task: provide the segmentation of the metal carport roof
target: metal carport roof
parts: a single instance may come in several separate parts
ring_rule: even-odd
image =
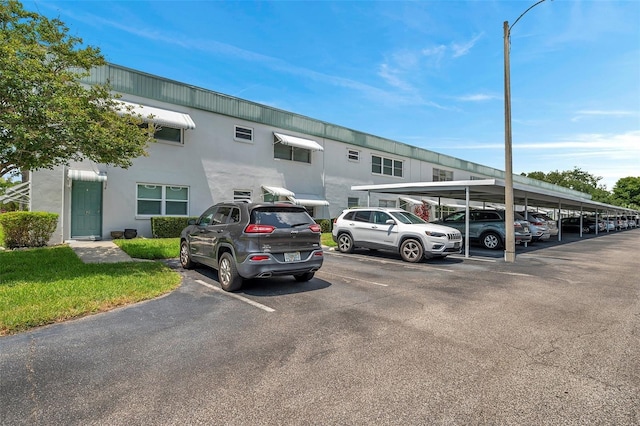
[[[351,186],[351,190],[414,196],[427,196],[466,200],[468,190],[469,200],[474,201],[500,203],[504,204],[505,200],[504,180],[496,179],[451,181],[437,182],[417,182],[392,184],[358,185]],[[585,194],[576,191],[566,192],[567,188],[557,187],[559,190],[547,189],[514,181],[514,205],[525,205],[538,207],[559,208],[570,210],[607,211],[623,211],[636,213],[636,211],[591,200],[589,194]],[[584,194],[583,198],[577,194]]]

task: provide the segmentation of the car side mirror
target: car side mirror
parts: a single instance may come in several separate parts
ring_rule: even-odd
[[[195,225],[196,223],[196,219],[189,219],[188,221],[188,225]]]
[[[392,219],[388,219],[385,223],[389,225],[394,225],[395,223],[396,222]]]

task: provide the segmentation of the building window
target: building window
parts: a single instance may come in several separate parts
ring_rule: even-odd
[[[396,201],[394,200],[379,200],[379,207],[395,208],[396,206]]]
[[[440,205],[436,205],[438,206],[434,206],[435,214],[435,218],[437,219],[441,219],[457,211],[457,208]]]
[[[453,172],[451,171],[443,170],[434,168],[433,171],[433,182],[448,181],[453,181]]]
[[[359,160],[360,151],[351,149],[348,149],[348,160],[350,161],[359,162],[360,158]]]
[[[234,140],[242,142],[253,142],[253,129],[251,128],[236,125],[235,127],[234,136]]]
[[[355,197],[348,197],[347,207],[350,208],[354,208],[359,206],[360,205],[359,200],[359,198]]]
[[[136,215],[143,216],[187,216],[189,208],[189,188],[182,186],[161,185],[149,184],[137,184],[137,208]]]
[[[474,175],[470,176],[470,180],[482,180],[486,179],[485,177],[473,176]]]
[[[163,142],[168,142],[181,145],[183,144],[183,136],[184,132],[183,129],[169,127],[156,124],[155,127],[155,131],[153,137],[155,140]],[[148,128],[148,123],[143,123],[139,126],[143,128]]]
[[[274,147],[274,158],[307,163],[311,163],[311,150],[282,144],[283,143],[277,143],[273,145]]]
[[[252,193],[251,191],[241,190],[234,190],[234,195],[233,197],[234,201],[248,201],[250,202],[252,198]]]
[[[372,173],[376,174],[380,174],[390,176],[399,177],[403,177],[403,162],[399,160],[395,160],[378,156],[372,156]]]

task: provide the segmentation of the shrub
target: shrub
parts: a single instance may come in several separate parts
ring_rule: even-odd
[[[4,241],[7,248],[30,247],[41,247],[46,245],[51,237],[57,226],[58,214],[43,212],[34,212],[16,211],[0,214],[0,224],[4,231]]]
[[[179,237],[182,230],[187,226],[190,219],[197,219],[193,217],[151,217],[151,229],[153,238],[174,238]]]
[[[321,226],[321,232],[324,233],[330,233],[332,230],[332,220],[328,219],[319,219],[315,221]]]

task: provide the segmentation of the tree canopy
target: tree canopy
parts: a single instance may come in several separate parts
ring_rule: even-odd
[[[618,180],[613,189],[613,199],[616,203],[618,205],[625,207],[636,209],[640,209],[640,177],[626,177]]]
[[[563,171],[554,171],[547,173],[539,171],[527,173],[522,173],[522,175],[535,179],[547,182],[568,188],[585,193],[590,194],[593,200],[605,203],[612,203],[611,194],[604,186],[599,184],[603,177],[595,176],[575,166],[573,170]]]
[[[592,195],[592,200],[623,207],[636,209],[640,209],[640,177],[627,177],[619,179],[614,186],[612,192],[607,191],[605,187],[599,184],[601,177],[597,177],[576,167],[572,170],[566,171],[555,171],[547,173],[539,171],[520,174],[523,176],[551,183],[586,193]]]
[[[87,86],[79,82],[95,67],[106,63],[98,48],[82,46],[82,39],[69,35],[67,27],[59,19],[49,19],[36,13],[25,11],[20,2],[13,0],[0,0],[0,176],[41,168],[50,168],[75,161],[87,160],[127,168],[135,158],[146,154],[147,145],[153,133],[153,125],[146,129],[141,126],[141,117],[120,106],[108,84]]]

